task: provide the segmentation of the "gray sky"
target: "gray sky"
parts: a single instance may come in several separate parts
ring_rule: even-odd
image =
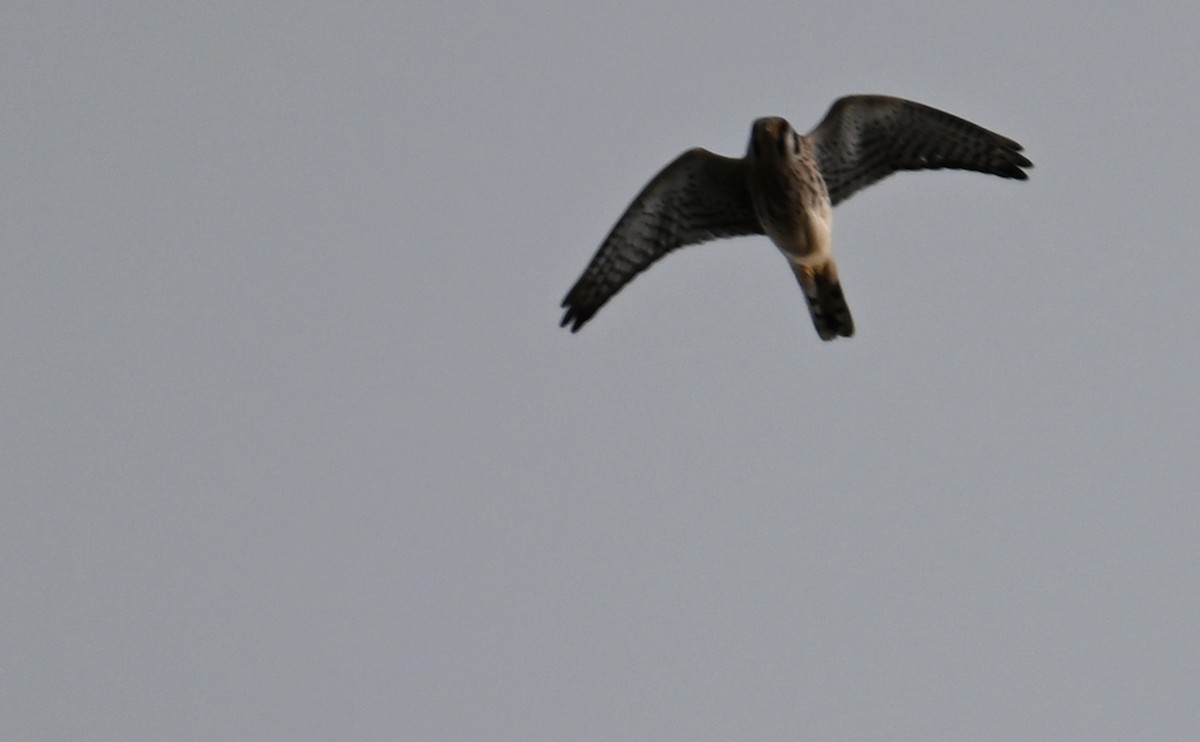
[[[569,5],[557,3],[7,3],[0,15],[0,655],[0,738],[19,740],[1194,740],[1200,738],[1200,299],[1197,123],[1200,119],[1200,7],[1186,1],[1143,4],[773,3]],[[948,110],[1021,141],[1036,165],[1027,184],[961,173],[898,174],[837,208],[834,241],[858,336],[828,345],[817,340],[793,275],[764,237],[684,249],[636,280],[575,337],[558,328],[558,302],[647,178],[688,146],[741,155],[754,117],[780,114],[807,131],[840,94],[893,93]]]

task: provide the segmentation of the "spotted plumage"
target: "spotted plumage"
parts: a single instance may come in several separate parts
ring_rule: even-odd
[[[742,159],[723,157],[697,147],[684,153],[651,179],[618,221],[562,304],[565,309],[561,324],[575,332],[634,277],[673,249],[722,237],[759,234],[768,236],[788,261],[802,289],[818,334],[824,340],[854,335],[854,323],[844,296],[832,252],[832,207],[858,191],[899,170],[963,169],[1025,181],[1030,163],[1018,143],[955,116],[915,102],[884,96],[850,96],[837,100],[814,131],[801,136],[781,117],[760,118],[753,124],[746,154]]]

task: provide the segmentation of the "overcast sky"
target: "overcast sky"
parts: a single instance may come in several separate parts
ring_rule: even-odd
[[[1200,740],[1200,147],[1200,5],[1188,1],[1115,4],[815,2],[659,3],[38,3],[11,0],[0,15],[0,739],[21,740]],[[741,156],[754,118],[781,114],[805,132],[839,95],[891,93],[942,108],[1020,141],[1036,166],[1026,183],[957,172],[899,174],[836,209],[833,241],[858,335],[822,344],[788,266],[764,237],[717,242],[674,253],[625,289],[576,336],[558,328],[559,302],[624,208],[653,173],[690,146]]]

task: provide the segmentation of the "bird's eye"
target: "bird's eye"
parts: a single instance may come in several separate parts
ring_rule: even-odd
[[[788,143],[788,139],[786,135],[784,135],[777,138],[778,147],[780,155],[785,156],[787,155]]]
[[[759,158],[761,157],[759,141],[757,135],[752,135],[751,142],[751,149],[752,153],[755,158]]]
[[[797,133],[793,131],[792,134],[792,142],[794,154],[799,155],[801,150],[800,143],[800,139]]]

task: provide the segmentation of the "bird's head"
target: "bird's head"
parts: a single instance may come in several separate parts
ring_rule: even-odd
[[[764,117],[756,120],[753,124],[746,155],[750,159],[763,161],[771,159],[783,160],[798,155],[801,147],[800,136],[785,119],[778,117]]]

